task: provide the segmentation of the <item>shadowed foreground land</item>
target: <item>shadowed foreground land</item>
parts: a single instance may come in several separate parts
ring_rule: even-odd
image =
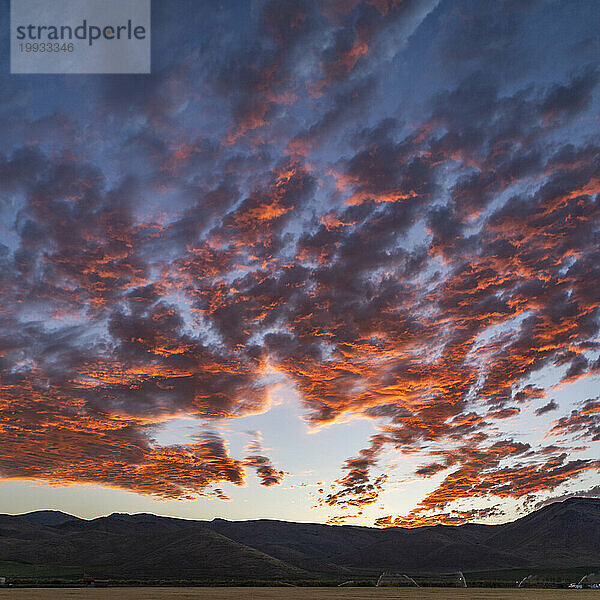
[[[146,588],[71,589],[66,588],[20,589],[0,590],[0,600],[10,599],[21,600],[101,600],[234,600],[241,599],[262,600],[310,600],[315,599],[348,600],[395,599],[408,600],[441,600],[445,598],[463,600],[502,600],[515,598],[525,600],[558,600],[564,598],[599,598],[599,593],[594,590],[528,590],[506,589],[502,590],[435,588],[426,589],[382,588],[275,588]]]

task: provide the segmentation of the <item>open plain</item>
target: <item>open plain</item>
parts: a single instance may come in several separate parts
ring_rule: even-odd
[[[600,592],[593,590],[494,589],[417,588],[356,588],[284,588],[280,587],[264,588],[243,587],[193,588],[165,588],[139,587],[137,588],[105,588],[101,589],[75,588],[17,588],[0,590],[0,600],[194,600],[326,600],[364,600],[387,599],[412,600],[506,600],[510,599],[525,600],[557,600],[565,598],[600,598]]]

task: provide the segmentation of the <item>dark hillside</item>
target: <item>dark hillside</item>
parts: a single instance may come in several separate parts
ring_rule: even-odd
[[[437,526],[412,529],[394,528],[384,530],[365,527],[338,526],[265,520],[235,522],[217,519],[210,522],[170,518],[146,514],[117,514],[90,520],[81,519],[55,511],[40,511],[18,516],[0,515],[0,561],[29,565],[56,566],[57,570],[79,567],[98,576],[122,579],[224,581],[273,581],[371,576],[384,570],[404,572],[481,571],[514,569],[565,568],[600,564],[600,499],[573,498],[552,504],[512,522],[494,526],[473,524],[455,527]]]

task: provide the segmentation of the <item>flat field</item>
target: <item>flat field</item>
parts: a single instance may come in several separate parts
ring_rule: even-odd
[[[361,600],[391,599],[408,600],[442,600],[446,599],[469,600],[503,600],[507,599],[528,600],[558,600],[566,598],[600,598],[600,592],[593,590],[529,590],[505,589],[409,588],[281,588],[224,587],[216,588],[171,588],[141,587],[139,588],[107,588],[87,589],[79,588],[24,588],[0,589],[0,600],[175,600]]]

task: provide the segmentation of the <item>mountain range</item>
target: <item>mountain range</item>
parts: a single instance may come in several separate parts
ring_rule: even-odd
[[[221,519],[198,521],[143,514],[118,514],[87,520],[56,511],[38,511],[20,515],[0,515],[0,573],[11,565],[45,566],[47,572],[78,569],[92,576],[123,580],[180,580],[206,582],[343,580],[377,575],[383,571],[421,573],[492,571],[507,569],[561,568],[600,565],[600,498],[572,498],[551,504],[514,521],[498,525],[468,524],[457,526],[432,526],[409,529],[399,528],[379,529],[357,526],[337,526],[269,520],[229,521]]]

